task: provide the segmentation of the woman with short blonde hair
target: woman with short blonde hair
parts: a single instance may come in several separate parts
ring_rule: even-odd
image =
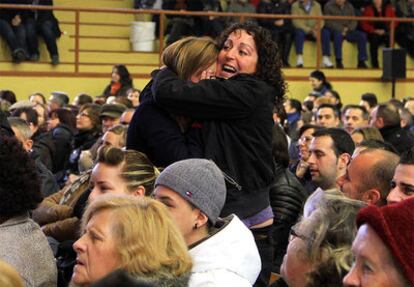
[[[88,285],[100,279],[119,268],[126,270],[129,274],[152,283],[162,284],[162,286],[187,286],[192,265],[190,256],[182,236],[173,222],[163,204],[150,198],[129,196],[105,195],[94,200],[87,209],[82,219],[82,237],[74,244],[74,248],[77,253],[77,260],[72,279],[73,283],[81,285]]]

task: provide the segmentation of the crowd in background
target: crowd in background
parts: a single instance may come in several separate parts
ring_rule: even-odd
[[[283,48],[277,46],[269,32],[252,22],[231,24],[215,41],[208,38],[187,37],[170,44],[161,56],[165,67],[152,73],[152,78],[142,91],[134,88],[132,79],[125,65],[114,65],[109,83],[98,97],[79,93],[71,103],[68,93],[56,90],[46,96],[35,92],[19,102],[12,91],[0,90],[0,269],[0,281],[5,286],[67,286],[68,281],[77,286],[270,286],[414,286],[413,212],[414,198],[414,98],[378,103],[377,96],[368,91],[352,104],[343,105],[339,94],[321,71],[315,70],[309,76],[309,93],[303,101],[285,98],[286,85],[281,71]],[[280,278],[270,284],[271,273],[279,274]]]

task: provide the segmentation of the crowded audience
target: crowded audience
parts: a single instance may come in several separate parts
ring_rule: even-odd
[[[366,69],[366,43],[370,43],[371,67],[378,68],[377,46],[388,40],[389,26],[386,22],[362,22],[330,19],[318,26],[314,20],[261,19],[238,24],[236,19],[187,17],[169,15],[167,46],[162,55],[163,67],[153,72],[144,90],[137,89],[125,63],[113,65],[110,81],[101,94],[93,96],[85,92],[74,95],[61,91],[51,91],[49,96],[34,91],[29,95],[16,95],[11,90],[1,90],[0,137],[0,286],[125,286],[190,286],[304,286],[414,286],[414,248],[410,243],[414,238],[414,98],[380,102],[375,94],[369,92],[347,99],[343,107],[340,95],[322,71],[314,70],[309,75],[310,95],[295,95],[287,100],[287,86],[281,68],[289,66],[290,46],[295,39],[297,67],[304,67],[303,48],[305,40],[322,39],[322,64],[327,68],[343,68],[342,41],[346,40],[358,44],[357,67]],[[284,1],[278,0],[246,1],[171,1],[162,1],[163,9],[198,11],[210,10],[271,14],[397,16],[404,12],[410,18],[411,0],[399,0],[397,4],[379,0],[354,8],[354,1],[339,0],[319,1],[312,0]],[[0,35],[11,29],[13,33],[6,40],[15,62],[39,60],[38,42],[18,42],[19,34],[34,28],[44,39],[53,64],[60,63],[56,45],[58,24],[54,15],[0,9]],[[152,8],[155,1],[134,1],[138,8]],[[53,1],[33,1],[34,5],[53,5]],[[334,44],[334,60],[330,56],[331,40]],[[219,35],[216,40],[201,35]],[[399,23],[397,32],[407,26]]]

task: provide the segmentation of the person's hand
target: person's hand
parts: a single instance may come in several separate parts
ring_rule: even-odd
[[[317,39],[318,35],[318,31],[319,32],[317,28],[313,28],[315,29],[311,30],[311,33],[314,38]]]
[[[296,171],[295,173],[298,178],[303,178],[303,177],[308,169],[309,167],[309,166],[308,162],[301,160],[300,160],[297,166]]]
[[[209,69],[204,71],[201,74],[200,80],[210,79],[214,79],[215,77],[215,72]]]
[[[346,35],[348,31],[348,27],[344,27],[342,33],[343,36],[347,36]]]
[[[12,26],[16,26],[15,27],[20,25],[22,21],[20,15],[16,15],[12,20],[11,22]]]
[[[275,26],[279,26],[279,27],[284,25],[284,19],[279,19],[278,21],[277,19],[274,23]]]

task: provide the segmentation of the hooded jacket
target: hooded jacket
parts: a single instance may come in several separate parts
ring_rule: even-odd
[[[236,286],[241,287],[248,286],[252,286],[256,280],[261,270],[261,263],[259,254],[252,233],[240,220],[236,215],[231,215],[223,219],[225,224],[221,227],[209,237],[190,249],[190,254],[193,260],[193,265],[192,274],[190,278],[189,287],[208,286]]]

